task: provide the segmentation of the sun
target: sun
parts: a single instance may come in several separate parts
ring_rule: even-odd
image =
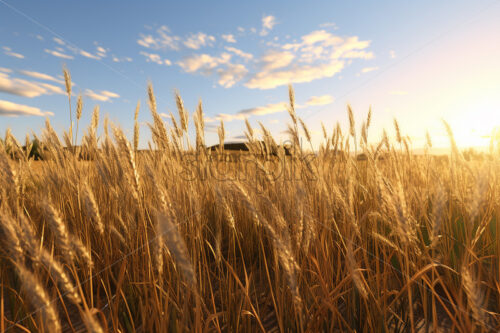
[[[472,105],[468,105],[467,110],[464,110],[456,115],[451,121],[451,123],[456,141],[458,146],[463,148],[470,147],[488,147],[492,136],[500,129],[500,107],[498,101],[485,101],[481,101]]]

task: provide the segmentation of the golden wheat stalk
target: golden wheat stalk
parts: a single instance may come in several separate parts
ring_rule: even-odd
[[[18,264],[16,267],[18,273],[23,287],[27,296],[36,309],[40,312],[46,331],[56,333],[61,332],[61,327],[59,318],[54,303],[51,302],[49,297],[38,278],[25,267]]]
[[[165,240],[165,244],[171,254],[176,261],[177,264],[184,277],[190,286],[194,288],[196,287],[197,281],[195,272],[190,260],[187,248],[177,226],[174,225],[168,215],[161,213],[158,216],[158,229],[159,233]]]
[[[68,97],[69,110],[70,120],[70,127],[69,134],[70,132],[70,137],[72,137],[72,128],[73,124],[72,117],[71,98],[72,89],[71,76],[69,70],[65,67],[67,66],[63,66],[63,76],[64,74],[66,92]]]
[[[95,199],[94,195],[89,185],[88,185],[84,185],[82,193],[83,197],[84,205],[87,214],[90,218],[99,234],[99,235],[104,236],[104,225],[102,222],[97,203]]]

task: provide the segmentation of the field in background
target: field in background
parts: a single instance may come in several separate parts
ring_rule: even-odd
[[[137,152],[139,129],[137,121],[132,142],[105,120],[103,137],[96,136],[100,116],[97,110],[77,152],[63,148],[73,146],[73,128],[63,136],[63,145],[48,121],[43,135],[39,140],[44,161],[33,161],[22,147],[9,134],[0,145],[0,330],[57,332],[63,330],[87,330],[95,332],[212,331],[237,332],[273,331],[290,332],[348,331],[369,332],[396,331],[424,331],[487,332],[500,330],[499,222],[500,214],[500,153],[498,142],[493,142],[489,153],[468,159],[456,148],[450,128],[451,156],[444,158],[412,154],[408,141],[395,122],[396,142],[390,142],[386,135],[378,146],[367,145],[371,113],[358,131],[349,107],[350,127],[343,132],[340,127],[324,132],[324,142],[315,155],[300,146],[300,137],[311,140],[307,127],[295,113],[293,92],[290,88],[290,127],[291,157],[278,145],[263,125],[261,141],[256,139],[253,128],[247,123],[248,153],[235,154],[238,158],[227,162],[223,150],[205,150],[203,114],[201,103],[193,117],[197,138],[190,144],[187,134],[190,118],[177,94],[179,119],[168,129],[157,113],[152,86],[149,91],[154,151]],[[78,159],[82,150],[93,157],[88,162]],[[224,125],[220,124],[219,139],[224,143]],[[362,152],[364,161],[353,157]]]

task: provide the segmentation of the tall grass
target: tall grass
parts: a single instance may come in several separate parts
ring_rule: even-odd
[[[172,129],[164,124],[157,112],[152,85],[148,86],[153,150],[138,151],[138,103],[132,143],[115,124],[111,132],[105,119],[103,135],[97,138],[99,110],[95,108],[92,123],[82,139],[81,151],[92,157],[86,162],[73,150],[65,149],[48,121],[41,140],[44,161],[33,162],[9,134],[0,147],[0,279],[0,328],[51,332],[84,329],[94,332],[211,331],[237,332],[273,331],[290,332],[347,331],[422,331],[487,332],[500,330],[499,220],[500,216],[500,154],[493,149],[481,159],[466,161],[454,145],[451,157],[414,156],[396,120],[395,125],[397,141],[394,146],[385,134],[379,145],[369,145],[367,137],[371,119],[371,110],[361,129],[358,144],[352,108],[348,108],[350,126],[344,133],[338,125],[329,136],[325,128],[323,144],[315,155],[300,146],[299,122],[309,142],[311,132],[295,112],[293,89],[289,90],[290,102],[292,156],[287,156],[262,124],[263,146],[247,121],[250,153],[228,155],[223,149],[212,151],[204,149],[204,125],[201,101],[195,114],[196,148],[191,147],[188,137],[189,114],[178,92],[175,97],[180,117]],[[360,161],[350,152],[359,146],[366,158]],[[220,143],[226,139],[223,122],[218,131]],[[265,146],[275,146],[276,155],[272,155]],[[454,135],[446,123],[452,144]]]

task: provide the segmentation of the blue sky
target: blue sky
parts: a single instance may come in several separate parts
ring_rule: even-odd
[[[133,126],[133,113],[138,99],[142,102],[140,116],[142,136],[141,146],[145,147],[150,135],[145,123],[151,119],[147,105],[146,89],[148,80],[153,83],[160,111],[168,124],[170,111],[176,114],[173,92],[178,89],[189,111],[193,112],[198,101],[202,97],[207,123],[207,142],[216,142],[215,129],[220,119],[224,119],[228,140],[237,140],[243,133],[245,117],[256,126],[260,120],[278,138],[285,139],[284,131],[288,118],[283,103],[287,101],[287,84],[293,83],[299,114],[312,129],[316,143],[321,140],[321,121],[331,130],[337,121],[346,124],[346,104],[351,102],[359,125],[372,105],[374,120],[370,138],[376,142],[385,126],[392,133],[392,119],[397,117],[404,133],[412,137],[415,148],[420,148],[427,129],[437,145],[447,146],[441,119],[445,118],[454,128],[458,143],[463,146],[486,144],[492,131],[500,122],[500,13],[500,1],[307,1],[259,1],[247,2],[225,1],[184,1],[170,2],[148,1],[22,1],[0,0],[0,134],[8,128],[20,139],[32,131],[41,133],[46,116],[60,134],[69,127],[68,107],[61,76],[63,63],[69,68],[75,85],[72,91],[83,94],[84,104],[82,123],[87,127],[93,107],[99,103],[102,117],[106,114],[131,134]]]

